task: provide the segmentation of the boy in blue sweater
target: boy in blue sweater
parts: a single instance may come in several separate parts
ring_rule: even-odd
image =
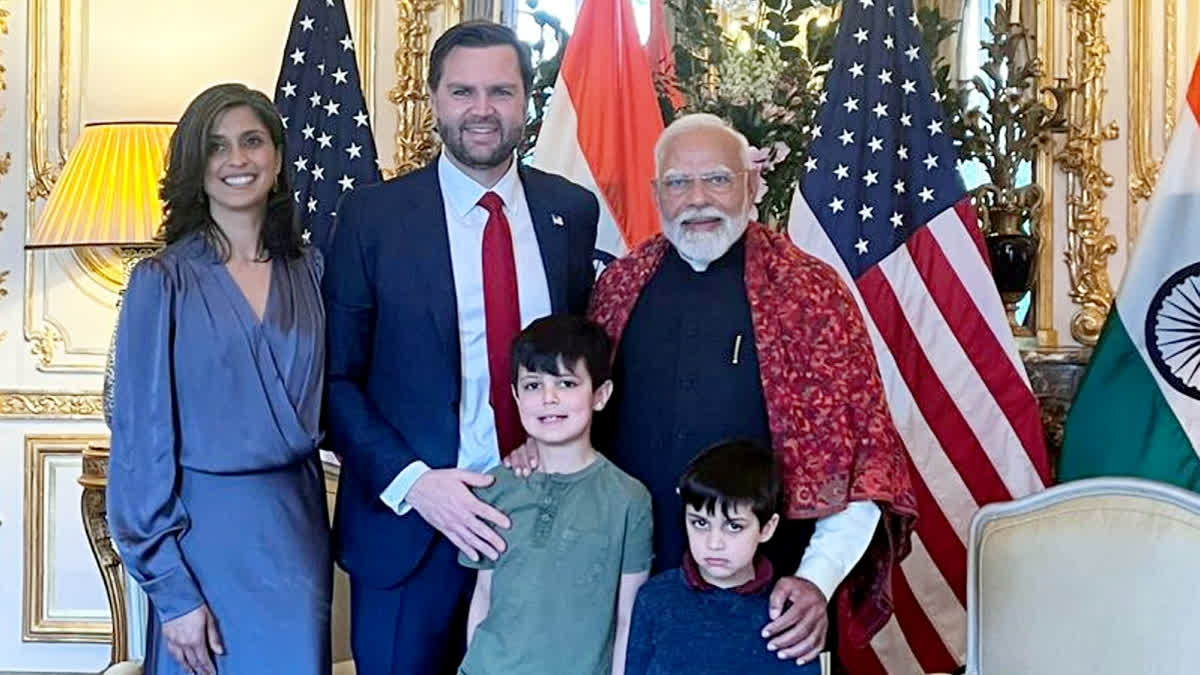
[[[761,635],[752,628],[768,621],[770,584],[774,573],[766,557],[758,553],[758,547],[772,538],[778,524],[781,483],[772,454],[747,442],[736,441],[718,444],[702,452],[687,466],[677,488],[685,507],[685,529],[689,544],[681,567],[661,573],[641,587],[634,606],[626,663],[626,675],[767,675],[774,672],[795,675],[819,675],[822,669],[816,660],[802,666],[769,652]]]

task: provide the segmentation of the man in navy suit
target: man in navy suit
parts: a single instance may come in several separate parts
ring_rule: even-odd
[[[465,649],[465,618],[475,574],[456,563],[458,550],[475,559],[503,555],[505,544],[495,529],[509,527],[508,517],[476,498],[470,488],[491,483],[486,473],[523,439],[509,385],[508,345],[521,327],[547,313],[585,313],[593,279],[592,259],[599,211],[595,196],[563,178],[518,165],[514,154],[522,136],[532,77],[530,53],[509,28],[486,22],[468,22],[449,29],[432,48],[428,86],[444,152],[430,165],[400,178],[350,192],[343,201],[324,280],[328,331],[328,445],[343,457],[334,528],[335,554],[351,578],[352,647],[359,675],[436,675],[455,671]]]

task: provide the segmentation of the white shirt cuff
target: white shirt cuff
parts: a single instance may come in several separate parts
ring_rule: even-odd
[[[882,512],[874,502],[866,501],[850,502],[843,511],[818,519],[812,536],[795,575],[811,582],[821,590],[827,601],[831,600],[834,592],[862,557],[872,540]]]
[[[411,463],[399,473],[380,495],[381,501],[402,517],[413,508],[405,501],[408,493],[415,482],[431,468],[422,461],[418,460]]]

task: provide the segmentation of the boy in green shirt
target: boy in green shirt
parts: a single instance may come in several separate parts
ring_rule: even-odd
[[[602,409],[611,395],[610,342],[601,328],[582,318],[559,315],[536,320],[519,335],[512,348],[513,390],[523,426],[541,456],[537,472],[524,480],[502,465],[492,471],[496,481],[476,494],[509,516],[513,527],[502,533],[507,546],[499,560],[459,558],[460,563],[479,570],[468,616],[468,649],[459,675],[623,675],[631,612],[637,591],[648,577],[652,556],[651,497],[643,485],[614,466],[594,449],[589,438],[593,413]]]

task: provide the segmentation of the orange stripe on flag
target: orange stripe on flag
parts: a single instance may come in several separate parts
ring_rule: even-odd
[[[650,33],[645,49],[655,84],[663,88],[672,108],[679,110],[685,105],[686,101],[678,86],[671,45],[666,29],[663,0],[650,0]]]
[[[578,143],[628,248],[633,248],[660,230],[651,190],[651,181],[654,176],[653,146],[663,128],[662,117],[645,53],[641,47],[629,0],[586,0],[563,57],[561,74],[578,119]]]
[[[1187,93],[1187,100],[1192,113],[1199,124],[1200,122],[1200,59],[1198,57]]]

